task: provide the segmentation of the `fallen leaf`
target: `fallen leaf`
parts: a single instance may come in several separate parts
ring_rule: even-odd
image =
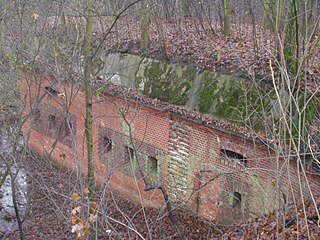
[[[73,193],[72,196],[73,201],[75,201],[75,202],[81,199],[81,198],[77,193]]]
[[[60,159],[64,161],[65,159],[66,161],[66,154],[63,153],[59,155]]]
[[[39,15],[35,13],[32,13],[31,17],[33,21],[36,21],[38,19]]]
[[[87,188],[85,188],[83,192],[84,196],[88,196],[89,192],[89,189]]]
[[[64,94],[66,93],[59,93],[58,96],[59,98],[64,99],[66,95]]]
[[[81,207],[82,206],[78,206],[74,208],[73,208],[71,212],[72,215],[76,215],[80,213]]]
[[[95,212],[96,210],[96,202],[90,202],[90,210],[91,212]]]
[[[83,226],[80,224],[75,224],[77,225],[73,225],[71,231],[73,233],[77,232],[83,229]]]
[[[97,215],[95,214],[90,214],[89,219],[88,217],[88,222],[91,223],[95,222],[97,219]]]

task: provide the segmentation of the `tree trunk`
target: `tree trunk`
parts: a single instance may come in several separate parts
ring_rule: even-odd
[[[292,0],[290,6],[290,12],[289,14],[287,23],[285,27],[285,31],[284,52],[284,57],[289,70],[292,74],[296,74],[297,72],[299,53],[299,35],[298,37],[299,31],[299,18],[298,20],[300,9],[300,1],[298,0]]]
[[[247,0],[246,3],[248,7],[249,13],[251,20],[252,26],[253,26],[252,30],[252,34],[254,41],[254,49],[255,59],[258,60],[258,46],[257,37],[256,26],[256,22],[253,10],[252,1],[253,0]]]
[[[140,44],[140,48],[143,52],[147,51],[151,41],[150,38],[150,22],[151,24],[150,15],[150,8],[151,0],[144,0],[142,5],[145,7],[145,12],[142,17],[141,26],[141,35]]]
[[[230,0],[223,0],[223,14],[224,26],[223,30],[224,28],[224,34],[226,35],[230,35]]]
[[[307,1],[304,1],[303,18],[303,27],[302,32],[305,40],[307,41],[309,37],[311,37],[314,35],[313,34],[317,33],[317,15],[317,0],[311,0]]]
[[[4,1],[2,0],[0,0],[0,56],[2,60],[3,56],[3,52],[4,36],[3,30],[4,32],[4,16],[5,10]]]
[[[94,165],[93,142],[93,130],[92,97],[92,88],[90,80],[92,69],[92,51],[91,46],[93,30],[93,0],[86,0],[86,10],[87,8],[86,17],[86,32],[83,51],[84,59],[84,80],[85,102],[86,111],[85,118],[85,131],[87,151],[88,170],[87,177],[87,181],[89,193],[89,214],[95,214],[94,202],[95,192],[95,176]],[[90,239],[95,239],[95,225],[96,224],[92,223],[90,229]]]
[[[190,17],[191,15],[190,7],[190,3],[189,0],[182,0],[181,6],[183,15],[185,17]]]
[[[275,32],[280,29],[283,29],[285,23],[284,18],[284,1],[286,0],[263,0],[264,19],[263,24],[265,27]]]

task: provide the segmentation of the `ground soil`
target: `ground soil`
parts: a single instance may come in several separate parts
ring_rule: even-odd
[[[25,239],[35,240],[50,239],[75,239],[75,235],[71,233],[72,226],[71,219],[71,212],[75,207],[85,203],[85,201],[74,201],[74,193],[81,191],[82,180],[73,173],[58,168],[49,162],[29,156],[21,159],[21,166],[26,172],[28,176],[28,182],[29,212],[24,218],[23,228]],[[212,222],[206,221],[186,212],[174,210],[174,215],[177,220],[180,229],[187,239],[223,239],[227,240],[248,239],[320,239],[320,230],[318,214],[320,210],[320,198],[315,198],[314,201],[306,201],[304,205],[292,205],[282,211],[275,212],[261,216],[253,221],[246,221],[234,226],[227,226]],[[100,189],[97,204],[100,210],[98,230],[98,239],[143,239],[134,232],[137,232],[145,239],[179,239],[164,209],[158,209],[144,208],[145,216],[140,206],[133,203],[112,193],[106,188],[104,190]],[[18,231],[7,235],[5,239],[19,239]]]
[[[74,239],[75,235],[71,233],[72,226],[71,221],[71,211],[79,204],[73,200],[72,194],[78,191],[81,187],[81,180],[74,174],[65,170],[60,170],[48,162],[28,156],[21,160],[21,167],[27,172],[28,178],[28,191],[30,210],[25,219],[23,226],[25,239],[35,240],[39,239]],[[99,239],[140,239],[137,234],[122,225],[115,222],[116,220],[128,226],[138,232],[146,239],[179,239],[164,209],[155,209],[145,208],[145,218],[141,206],[132,203],[104,189],[99,193],[102,198],[97,201],[100,207],[104,213],[99,215]],[[221,239],[226,227],[215,223],[206,221],[188,213],[175,210],[174,214],[181,230],[187,239]],[[9,235],[7,239],[18,239],[18,232]]]

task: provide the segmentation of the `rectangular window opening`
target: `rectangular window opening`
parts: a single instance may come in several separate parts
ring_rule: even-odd
[[[40,120],[41,114],[40,110],[37,108],[35,108],[32,112],[32,117],[34,122],[38,122]]]
[[[103,137],[102,142],[102,149],[103,153],[107,153],[111,151],[112,149],[112,140],[106,137]]]
[[[148,156],[147,161],[147,175],[151,181],[152,182],[154,182],[158,180],[158,159],[154,158],[156,157]]]
[[[229,150],[223,149],[221,149],[220,152],[221,159],[226,160],[230,161],[228,162],[237,163],[246,166],[247,164],[247,158],[238,153]]]
[[[129,163],[133,162],[134,158],[134,152],[133,148],[126,146],[125,149],[125,163]]]
[[[241,209],[242,195],[238,192],[234,192],[233,195],[233,200],[232,207],[235,208]]]
[[[149,156],[148,155],[148,160],[149,170],[151,174],[157,174],[158,166],[158,161],[155,157]]]
[[[135,171],[137,162],[136,164],[136,161],[134,151],[134,149],[128,146],[125,146],[124,153],[124,167],[128,173],[133,174]]]
[[[73,123],[68,120],[67,119],[67,123],[65,125],[65,136],[70,136],[72,134],[73,130]]]
[[[51,87],[45,87],[45,91],[51,96],[56,96],[60,93],[58,91]]]
[[[49,125],[49,129],[54,129],[56,125],[56,117],[55,116],[50,114],[48,119]]]

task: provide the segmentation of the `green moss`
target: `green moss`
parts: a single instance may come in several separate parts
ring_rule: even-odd
[[[98,98],[102,97],[103,96],[106,89],[106,86],[102,86],[98,87],[95,91],[97,99]]]
[[[271,108],[271,104],[270,95],[272,95],[271,91],[267,91],[259,86],[239,78],[226,75],[218,75],[208,71],[204,71],[202,85],[200,91],[198,107],[201,112],[210,113],[216,117],[236,122],[242,125],[248,125],[256,130],[260,130],[264,127],[263,117],[267,116],[270,112]]]
[[[292,134],[295,139],[299,139],[299,136],[303,136],[308,129],[317,111],[317,104],[319,101],[318,97],[312,96],[312,98],[310,101],[310,96],[305,96],[305,94],[301,92],[301,96],[299,98],[299,112],[298,111],[294,111],[293,122]],[[299,113],[300,111],[300,118],[301,120],[299,124]],[[304,108],[304,107],[306,103],[308,103],[305,109]]]
[[[179,67],[170,66],[163,63],[153,62],[149,65],[145,69],[144,75],[146,79],[144,90],[144,94],[152,98],[157,98],[163,101],[178,105],[185,105],[188,99],[188,93],[192,86],[192,82],[196,75],[197,70],[192,68],[184,70],[179,69]],[[137,82],[142,81],[142,79],[138,79]]]
[[[248,192],[250,192],[252,197],[251,196],[250,201],[248,201],[248,197],[246,195],[246,203],[247,209],[250,209],[249,217],[254,218],[258,215],[267,213],[276,209],[277,207],[277,202],[275,202],[275,199],[277,199],[277,193],[271,183],[263,180],[259,177],[252,174],[250,177],[251,181],[250,188]]]
[[[228,77],[218,76],[217,75],[207,71],[203,72],[203,82],[199,98],[199,109],[201,112],[208,113],[210,112],[217,117],[232,120],[238,120],[242,110],[244,110],[245,100],[245,89],[243,89],[243,85],[241,84],[240,80],[234,79]]]
[[[217,88],[217,77],[215,74],[208,71],[204,71],[203,74],[203,81],[200,92],[199,99],[199,104],[198,102],[200,112],[208,113],[214,101],[215,94],[214,93]]]
[[[95,58],[93,62],[93,64],[92,75],[94,76],[98,75],[101,70],[102,70],[104,65],[104,61],[100,58]]]
[[[304,117],[304,123],[306,128],[308,128],[310,125],[317,111],[317,104],[319,101],[320,100],[316,97],[313,97],[308,104],[304,112],[303,111]],[[304,99],[303,101],[304,97],[301,97],[301,102],[299,106],[301,111],[304,106],[305,103]],[[306,102],[308,102],[310,97],[307,97],[307,101]]]
[[[138,86],[142,83],[143,79],[143,77],[141,76],[137,76],[136,74],[135,81],[136,86]]]
[[[235,120],[239,119],[240,116],[243,111],[243,107],[245,104],[245,100],[244,89],[240,88],[242,87],[236,83],[232,84],[234,86],[225,86],[227,85],[225,82],[224,87],[219,95],[217,107],[217,109],[215,113],[218,117],[231,120]]]

